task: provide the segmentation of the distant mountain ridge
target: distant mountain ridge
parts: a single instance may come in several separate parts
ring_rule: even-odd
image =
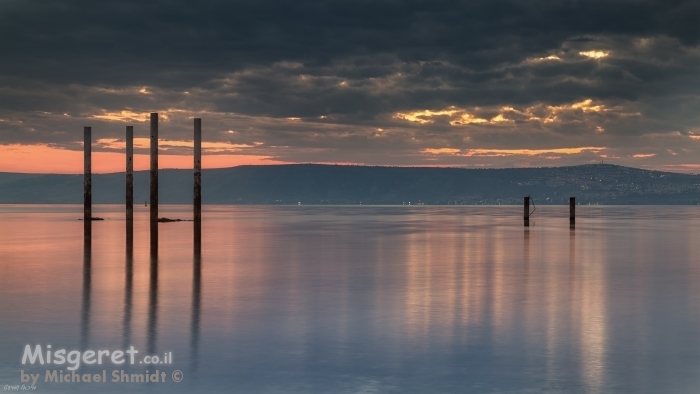
[[[523,196],[532,195],[537,204],[568,204],[569,196],[575,196],[580,204],[700,204],[700,175],[683,174],[646,170],[607,164],[584,165],[564,167],[492,169],[482,169],[291,164],[285,165],[243,166],[228,168],[203,170],[203,204],[361,204],[521,204]],[[83,175],[0,173],[0,203],[82,203]],[[159,173],[159,199],[162,204],[187,204],[192,202],[193,177],[192,170],[161,169]],[[124,203],[125,173],[107,174],[93,174],[93,203]],[[148,200],[148,171],[137,171],[134,176],[134,197],[137,204]]]

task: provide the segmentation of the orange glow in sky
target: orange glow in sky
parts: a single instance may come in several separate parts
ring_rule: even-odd
[[[0,171],[5,172],[36,173],[55,173],[78,174],[83,172],[83,152],[55,148],[44,145],[0,145]],[[202,161],[203,168],[221,168],[241,165],[282,164],[265,156],[243,155],[209,155],[203,154]],[[99,173],[121,172],[125,171],[125,154],[117,152],[96,152],[92,151],[92,172]],[[193,155],[169,155],[159,154],[159,168],[193,168]],[[145,154],[134,154],[134,170],[149,170],[149,156]]]

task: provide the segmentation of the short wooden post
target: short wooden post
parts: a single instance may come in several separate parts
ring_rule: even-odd
[[[151,113],[150,116],[150,219],[151,223],[157,223],[158,219],[158,113]]]
[[[570,221],[570,227],[574,227],[575,225],[575,197],[570,197],[569,202],[570,213],[569,217]]]
[[[84,127],[84,219],[85,223],[92,223],[91,222],[92,217],[91,208],[92,197],[91,192],[91,127]],[[87,224],[85,226],[87,229]]]
[[[529,197],[524,197],[524,225],[525,227],[529,227],[529,220],[530,210],[529,205],[530,201],[530,197],[528,196]]]
[[[193,195],[194,199],[194,209],[193,220],[197,222],[201,221],[201,118],[195,118],[194,121],[194,191]]]
[[[126,126],[126,220],[133,220],[133,126]]]

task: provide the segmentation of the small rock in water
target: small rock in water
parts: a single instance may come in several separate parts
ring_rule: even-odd
[[[186,220],[180,219],[173,219],[162,217],[163,218],[158,218],[158,222],[179,222],[184,221]]]

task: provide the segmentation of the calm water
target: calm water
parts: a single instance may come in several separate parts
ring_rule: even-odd
[[[40,374],[36,392],[145,392],[318,393],[700,393],[700,207],[578,207],[577,229],[568,228],[568,207],[538,207],[530,231],[522,229],[522,207],[306,207],[206,207],[201,228],[201,253],[196,245],[193,222],[159,223],[158,246],[152,249],[147,208],[138,206],[130,243],[121,206],[97,206],[94,214],[107,220],[92,223],[92,241],[84,245],[81,206],[0,206],[0,386],[20,384],[20,372]],[[172,353],[171,365],[81,365],[76,373],[97,374],[120,369],[133,374],[167,372],[165,383],[70,383],[44,382],[46,370],[67,371],[66,365],[21,365],[25,344],[71,350],[124,350],[133,345],[141,355]],[[161,217],[191,218],[190,206],[161,206]],[[174,370],[182,371],[183,380],[177,384],[171,377]]]

